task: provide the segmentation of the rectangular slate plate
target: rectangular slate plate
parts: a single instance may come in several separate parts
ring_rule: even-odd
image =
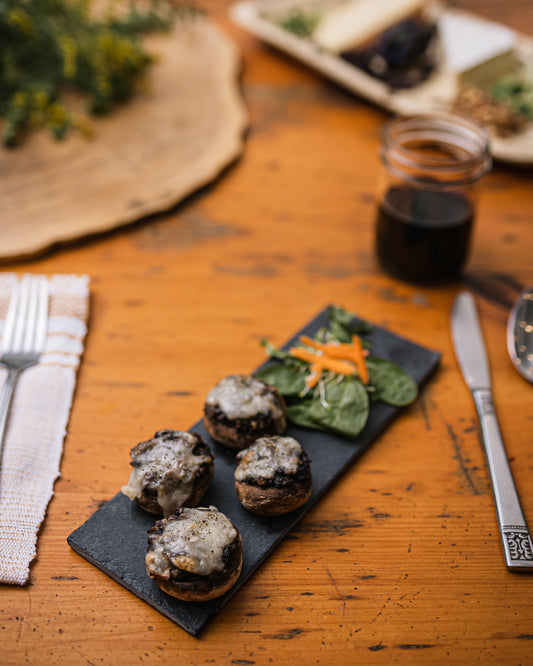
[[[215,455],[215,476],[202,502],[203,506],[214,505],[231,519],[240,532],[243,540],[243,567],[241,576],[234,587],[219,599],[198,603],[182,602],[162,592],[145,572],[144,559],[147,543],[147,532],[157,519],[141,509],[120,492],[108,502],[68,537],[68,543],[73,549],[122,585],[158,610],[191,634],[197,636],[255,571],[298,521],[324,494],[390,423],[400,410],[381,403],[371,405],[369,420],[357,439],[351,440],[337,435],[290,426],[286,432],[299,441],[310,457],[313,482],[312,495],[305,505],[292,513],[273,518],[260,518],[246,511],[238,502],[233,487],[234,453],[212,441],[200,421],[191,428],[209,442]],[[420,387],[438,365],[440,354],[392,334],[374,325],[370,336],[373,354],[387,358],[402,366],[414,379]],[[327,322],[327,307],[283,347],[288,348],[302,334],[312,335]]]

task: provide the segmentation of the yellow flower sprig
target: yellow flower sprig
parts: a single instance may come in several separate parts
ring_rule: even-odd
[[[175,0],[130,0],[128,11],[120,13],[112,0],[99,19],[95,18],[90,6],[91,0],[3,0],[0,4],[0,63],[0,117],[3,117],[2,139],[5,146],[16,146],[27,131],[44,126],[58,139],[64,138],[72,128],[89,135],[89,121],[74,114],[63,100],[65,90],[76,90],[85,98],[89,113],[105,113],[132,96],[139,81],[153,60],[142,44],[140,36],[148,31],[168,29],[176,17],[189,17],[195,6],[186,0],[182,3]]]

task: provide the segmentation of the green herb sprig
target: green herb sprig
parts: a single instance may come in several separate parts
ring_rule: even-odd
[[[492,86],[491,93],[493,97],[496,101],[504,103],[515,113],[529,120],[533,120],[533,81],[516,76],[508,76],[499,80]]]
[[[279,21],[279,25],[285,30],[299,37],[307,38],[311,36],[321,19],[321,15],[317,12],[311,11],[306,11],[299,9],[294,9]]]

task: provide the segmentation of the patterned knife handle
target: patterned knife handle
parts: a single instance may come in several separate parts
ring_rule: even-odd
[[[481,425],[482,437],[494,498],[506,565],[510,571],[519,572],[533,571],[533,543],[517,493],[498,424],[493,402],[491,391],[484,389],[475,389],[473,393],[474,400]]]

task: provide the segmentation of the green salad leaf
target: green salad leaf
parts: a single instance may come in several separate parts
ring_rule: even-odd
[[[365,426],[372,404],[378,401],[397,407],[405,406],[413,402],[418,394],[417,384],[406,371],[392,361],[373,355],[366,358],[369,380],[365,386],[354,367],[354,373],[346,375],[323,369],[317,384],[310,387],[307,382],[311,372],[311,364],[285,351],[276,348],[264,339],[262,343],[272,361],[255,373],[256,377],[276,387],[284,397],[287,404],[287,417],[294,424],[315,429],[335,432],[354,439]],[[338,306],[331,306],[328,310],[328,325],[317,332],[315,341],[329,344],[351,344],[354,335],[362,336],[371,334],[372,328],[368,323],[359,321],[352,313]],[[365,338],[362,342],[365,349],[371,349],[371,341]]]
[[[369,410],[369,399],[367,391],[361,381],[357,378],[349,376],[339,381],[335,379],[324,382],[323,396],[314,392],[309,398],[288,405],[287,412],[288,419],[297,424],[313,428],[338,432],[349,437],[356,437],[362,429],[367,421]]]
[[[305,379],[307,372],[306,364],[300,360],[299,364],[289,362],[269,365],[254,374],[263,381],[276,387],[281,394],[286,398],[292,397],[296,399],[304,393],[306,388]]]
[[[418,389],[417,385],[411,377],[398,365],[388,360],[379,357],[369,356],[366,360],[370,378],[370,382],[374,389],[372,396],[372,400],[378,400],[394,406],[404,406],[413,402],[416,398],[418,393]]]

